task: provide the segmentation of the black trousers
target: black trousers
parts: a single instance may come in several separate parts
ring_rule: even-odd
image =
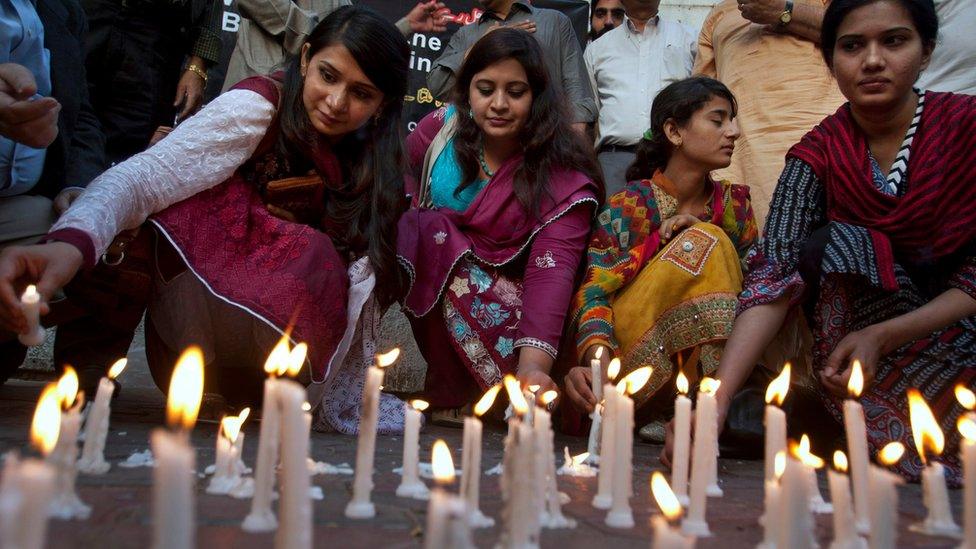
[[[106,156],[110,162],[116,163],[146,149],[156,128],[162,125],[172,127],[177,110],[173,105],[184,59],[191,47],[188,30],[191,22],[191,3],[157,2],[133,0],[83,0],[90,31],[86,38],[86,63],[91,101],[106,137]]]

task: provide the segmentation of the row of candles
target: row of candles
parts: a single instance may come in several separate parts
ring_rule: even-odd
[[[403,476],[397,495],[430,500],[428,540],[457,539],[457,546],[466,546],[464,528],[492,526],[493,522],[479,510],[481,420],[504,385],[514,411],[506,438],[502,488],[505,501],[503,538],[509,546],[537,546],[540,527],[572,527],[572,521],[563,516],[555,479],[551,419],[545,406],[556,397],[554,390],[538,397],[509,376],[502,385],[492,387],[475,407],[475,414],[465,419],[460,495],[450,497],[442,487],[431,493],[419,479],[418,466],[420,416],[427,403],[418,400],[407,405]],[[216,470],[207,492],[252,496],[252,509],[241,526],[247,531],[277,531],[276,547],[310,547],[312,527],[308,460],[311,417],[303,386],[290,379],[303,365],[307,348],[301,343],[292,348],[284,337],[269,355],[255,478],[243,479],[241,427],[248,413],[224,418],[218,433]],[[77,471],[101,475],[110,468],[103,455],[114,381],[126,365],[123,359],[102,380],[88,416],[83,454],[78,460],[77,445],[84,395],[78,393],[78,379],[69,366],[59,382],[43,390],[31,428],[32,442],[45,457],[44,461],[7,456],[0,489],[5,546],[42,547],[47,513],[60,518],[86,518],[91,509],[79,500],[74,487]],[[694,448],[690,436],[691,407],[687,379],[679,372],[671,489],[659,473],[653,477],[652,490],[667,519],[655,518],[654,527],[658,547],[688,547],[696,536],[710,536],[705,516],[706,496],[721,494],[717,487],[717,428],[715,394],[719,381],[704,377],[696,399]],[[158,429],[150,435],[155,462],[153,498],[154,547],[193,547],[194,452],[188,441],[203,391],[203,355],[193,347],[185,352],[174,370],[167,403],[167,429]],[[863,411],[856,400],[864,383],[859,364],[854,362],[849,389],[852,397],[843,406],[850,461],[842,451],[834,454],[835,470],[828,471],[837,547],[862,547],[867,543],[860,535],[869,533],[872,547],[894,546],[898,476],[869,463]],[[764,547],[806,546],[812,543],[810,511],[831,512],[817,489],[816,470],[825,464],[810,452],[807,437],[787,448],[785,413],[780,409],[790,383],[788,364],[767,390]],[[606,524],[627,529],[635,525],[631,508],[634,395],[650,379],[650,367],[639,368],[614,385],[620,364],[612,360],[604,383],[594,366],[594,392],[601,399],[593,417],[600,448],[589,445],[601,465],[594,507],[608,510]],[[375,516],[371,495],[378,404],[384,368],[396,360],[396,351],[378,356],[376,365],[368,369],[364,385],[353,493],[345,514],[352,519]],[[976,443],[976,395],[960,386],[956,398],[970,411],[959,420],[965,477],[965,547],[976,547]],[[918,530],[931,534],[960,535],[950,512],[942,465],[931,462],[923,473],[924,498],[929,514]],[[920,393],[908,392],[913,433],[921,457],[941,454],[945,439]],[[894,442],[876,456],[884,467],[896,463],[905,449]],[[271,507],[277,466],[281,469],[280,528]],[[668,524],[680,516],[682,504],[689,509],[678,530]],[[444,486],[442,467],[435,465],[435,479]],[[852,498],[846,473],[850,469]]]

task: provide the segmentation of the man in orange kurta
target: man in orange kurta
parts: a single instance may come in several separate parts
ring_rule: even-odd
[[[713,7],[703,26],[699,39],[699,48],[693,72],[718,79],[728,86],[736,96],[739,106],[738,120],[742,133],[729,167],[716,173],[715,177],[750,186],[753,208],[760,227],[764,223],[772,195],[784,165],[786,151],[826,116],[834,112],[845,101],[821,56],[817,43],[826,2],[821,0],[796,0],[795,4],[781,0],[724,0]]]

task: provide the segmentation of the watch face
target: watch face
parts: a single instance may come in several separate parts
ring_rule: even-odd
[[[792,19],[792,14],[788,11],[781,14],[780,19],[781,24],[786,25],[790,23]]]

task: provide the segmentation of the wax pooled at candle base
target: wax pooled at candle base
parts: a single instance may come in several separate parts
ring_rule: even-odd
[[[57,390],[62,409],[60,434],[54,450],[47,457],[48,462],[55,466],[57,472],[54,496],[49,507],[50,516],[64,520],[79,519],[87,519],[91,513],[91,507],[82,502],[76,491],[78,448],[77,442],[81,424],[81,409],[84,404],[84,394],[78,391],[78,378],[73,368],[65,365],[64,372],[57,385]]]

